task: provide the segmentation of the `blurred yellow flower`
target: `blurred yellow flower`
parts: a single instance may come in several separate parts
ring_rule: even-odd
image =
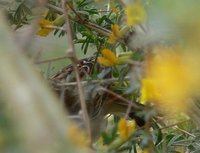
[[[89,145],[89,144],[86,134],[77,127],[76,125],[72,124],[71,124],[67,132],[67,134],[70,139],[70,141],[79,147],[87,148]]]
[[[154,87],[155,83],[154,82],[155,80],[148,79],[144,78],[141,82],[141,96],[140,101],[142,104],[146,104],[147,103],[145,102],[152,101],[156,98],[154,97],[158,97],[156,89],[155,85]]]
[[[39,24],[39,25],[41,29],[39,31],[38,30],[36,34],[40,36],[46,37],[52,30],[53,32],[53,29],[49,27],[54,26],[54,24],[50,21],[44,19],[40,21]]]
[[[119,29],[119,26],[116,24],[115,24],[111,26],[111,29],[112,31],[109,36],[108,42],[112,44],[114,43],[121,38],[122,35]]]
[[[133,134],[134,130],[135,132],[136,124],[134,120],[130,121],[128,121],[123,118],[121,118],[118,124],[118,129],[119,135],[121,139],[126,139],[124,140],[128,139],[131,134]]]
[[[195,93],[199,87],[200,79],[200,75],[198,66],[200,63],[198,59],[200,57],[197,55],[176,51],[180,49],[174,48],[158,48],[159,52],[153,57],[148,60],[146,67],[146,77],[142,80],[141,95],[141,99],[140,99],[142,103],[149,101],[153,102],[161,106],[165,106],[166,110],[177,111],[186,111],[187,106],[188,106],[186,102],[191,96],[195,94]]]
[[[138,24],[139,24],[145,20],[146,16],[145,10],[143,6],[142,5],[138,3],[139,4],[135,3],[137,4],[130,5],[125,8],[125,11],[127,23],[128,26],[134,26]]]
[[[106,66],[111,66],[119,64],[119,60],[116,56],[111,50],[107,49],[103,49],[101,52],[103,56],[104,57],[99,57],[98,59],[98,63],[103,65]]]

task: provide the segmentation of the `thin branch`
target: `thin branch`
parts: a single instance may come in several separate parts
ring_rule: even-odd
[[[171,128],[178,125],[186,122],[190,120],[184,120],[179,122],[163,127],[161,128],[159,128],[159,130],[163,130],[169,128]]]
[[[55,11],[55,12],[59,14],[63,14],[63,9],[54,5],[53,5],[49,3],[47,3],[46,6],[48,8]]]
[[[129,115],[130,112],[132,107],[131,103],[129,103],[124,117],[126,119],[128,119]]]
[[[69,7],[78,18],[82,23],[84,23],[84,19],[82,19],[82,18],[75,10],[69,2],[66,2],[68,7]]]
[[[111,79],[97,80],[83,81],[81,81],[82,86],[83,85],[91,83],[97,83],[101,84],[106,83],[110,83],[115,81],[119,81],[119,78],[111,78]],[[77,84],[77,82],[68,82],[66,83],[58,83],[55,85],[60,86],[76,86]],[[130,80],[130,78],[129,77],[125,77],[124,81],[125,80]]]
[[[190,136],[194,138],[196,138],[196,136],[188,132],[187,131],[180,128],[176,125],[175,124],[174,128]]]
[[[68,58],[67,54],[66,56],[58,57],[44,60],[39,61],[35,61],[35,64],[42,64],[56,61],[61,60]]]
[[[140,109],[143,108],[143,105],[139,103],[134,102],[129,100],[114,92],[105,88],[101,87],[101,91],[102,90],[113,96],[122,101],[123,101],[128,104],[132,107]],[[127,105],[122,103],[121,103],[121,105]]]
[[[69,19],[75,22],[79,22],[77,23],[81,24],[86,27],[95,31],[100,34],[106,36],[110,36],[108,35],[112,32],[111,31],[98,25],[94,23],[92,23],[88,21],[87,20],[83,22],[79,20],[78,21],[74,19],[71,17],[69,17]],[[62,9],[56,6],[52,5],[48,3],[46,6],[48,8],[55,11],[59,14],[63,14],[64,13]],[[79,12],[77,11],[76,11],[77,13]]]
[[[75,48],[72,37],[72,32],[70,26],[70,24],[68,14],[69,9],[65,6],[66,2],[65,0],[62,0],[62,5],[64,12],[66,27],[67,35],[67,39],[68,49],[67,54],[71,60],[73,65],[76,77],[77,84],[78,88],[80,102],[83,113],[83,117],[85,124],[85,125],[87,129],[88,135],[91,141],[91,132],[90,121],[86,106],[84,93],[80,78],[79,73],[77,66],[77,59],[76,55]]]

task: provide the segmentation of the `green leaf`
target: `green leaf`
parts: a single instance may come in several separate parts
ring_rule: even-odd
[[[153,132],[152,133],[154,144],[157,145],[161,142],[163,138],[162,131],[161,132],[160,128],[156,122],[153,122],[152,124]]]

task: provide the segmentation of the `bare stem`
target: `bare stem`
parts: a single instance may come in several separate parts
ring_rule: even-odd
[[[159,129],[159,130],[163,130],[174,127],[178,125],[189,121],[190,120],[185,120],[178,122],[164,127],[160,128]]]
[[[41,60],[42,61],[37,60],[36,59],[35,64],[42,64],[56,61],[61,60],[68,58],[67,54],[66,56],[58,57],[49,59]]]
[[[179,126],[175,125],[174,128],[184,133],[185,134],[186,134],[194,138],[196,138],[196,136],[194,134],[190,133],[187,131],[178,127]]]
[[[83,87],[81,83],[81,78],[80,80],[79,72],[77,66],[77,59],[76,55],[75,48],[72,37],[72,32],[70,27],[70,23],[68,15],[68,11],[69,11],[65,4],[66,4],[66,0],[62,0],[62,5],[65,18],[66,25],[67,39],[68,49],[67,54],[70,59],[71,59],[74,69],[76,77],[77,84],[78,88],[80,102],[83,113],[83,117],[85,124],[85,125],[87,129],[88,135],[91,141],[91,131],[89,115],[88,114],[86,105],[85,100],[84,92]]]
[[[108,89],[102,87],[101,90],[102,90],[115,97],[117,97],[115,98],[125,102],[126,104],[122,103],[119,104],[123,105],[127,105],[128,104],[129,107],[132,107],[140,109],[143,108],[143,105],[139,103],[135,102],[133,102],[129,100],[114,92]]]

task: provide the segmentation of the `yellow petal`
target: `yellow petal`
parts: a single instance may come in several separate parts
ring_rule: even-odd
[[[51,29],[41,29],[35,33],[40,36],[45,37],[53,30]]]
[[[133,132],[134,132],[136,127],[136,123],[135,120],[132,120],[128,122],[128,132],[130,136]]]
[[[67,134],[70,139],[71,137],[70,141],[79,147],[83,148],[87,148],[88,147],[88,143],[86,133],[85,133],[79,129],[76,125],[72,124],[71,124],[66,133]]]
[[[119,29],[119,26],[116,24],[115,24],[111,26],[111,31],[112,31],[109,36],[108,42],[112,44],[116,42],[117,40],[121,38],[122,35]]]
[[[38,23],[41,29],[36,32],[37,35],[45,37],[46,36],[52,31],[54,30],[47,27],[49,26],[53,26],[54,24],[51,22],[47,20],[42,20]]]
[[[118,124],[118,126],[119,136],[123,139],[127,139],[128,135],[127,123],[125,119],[123,118],[121,118]]]
[[[111,50],[107,49],[103,49],[101,53],[102,53],[103,57],[110,61],[112,64],[119,64],[118,58],[116,56]]]
[[[118,130],[120,138],[124,139],[128,139],[131,134],[135,131],[136,124],[134,120],[130,121],[128,121],[123,118],[121,118],[118,124]]]
[[[135,4],[133,5],[127,6],[125,10],[126,17],[127,21],[127,25],[130,26],[135,26],[135,25],[140,23],[144,21],[146,16],[146,14],[143,6],[139,4]]]
[[[98,58],[97,62],[100,64],[104,65],[105,66],[113,66],[113,63],[107,59],[103,57],[99,57],[101,58]]]
[[[120,38],[121,36],[120,29],[119,31],[119,26],[116,24],[115,24],[111,26],[112,32],[115,37]]]
[[[117,41],[117,37],[112,33],[110,35],[109,34],[108,43],[113,44]]]
[[[45,28],[47,26],[53,26],[53,23],[50,21],[44,19],[39,22],[39,25],[41,28]]]
[[[149,102],[154,100],[157,99],[158,95],[156,94],[158,94],[155,86],[154,80],[148,78],[144,78],[142,81],[141,89],[140,92],[141,94],[140,101],[142,104],[146,104],[146,102]]]
[[[171,47],[169,48],[157,48],[157,53],[153,58],[152,56],[146,64],[146,78],[142,81],[141,96],[141,101],[143,102],[148,101],[152,101],[158,106],[164,110],[168,112],[186,112],[189,104],[188,102],[199,90],[200,75],[198,66],[200,63],[198,59],[200,57],[197,55],[190,55],[189,52],[185,53],[181,50],[175,47]]]

